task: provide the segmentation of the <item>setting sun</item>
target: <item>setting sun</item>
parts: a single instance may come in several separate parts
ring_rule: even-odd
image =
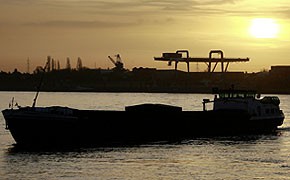
[[[256,38],[276,38],[279,32],[279,26],[274,19],[268,18],[256,18],[252,20],[251,26],[249,30],[251,35]]]

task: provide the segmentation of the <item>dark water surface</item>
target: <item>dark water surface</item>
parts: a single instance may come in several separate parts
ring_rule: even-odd
[[[276,180],[283,179],[290,179],[290,95],[278,95],[281,101],[281,106],[286,116],[285,122],[277,134],[267,135],[255,135],[227,137],[205,138],[188,139],[181,142],[157,142],[153,144],[146,144],[138,146],[108,147],[73,149],[50,151],[30,151],[16,148],[12,145],[15,143],[10,134],[5,128],[5,123],[1,113],[0,118],[0,179],[98,179],[181,179],[205,179],[209,180],[216,179],[248,179],[271,179]],[[181,106],[185,110],[202,110],[202,104],[201,103],[203,98],[211,98],[212,94],[162,94],[140,93],[41,93],[37,105],[42,106],[58,105],[84,109],[111,109],[122,110],[125,106],[130,105],[148,102],[163,103]],[[8,108],[9,101],[14,97],[18,104],[23,106],[32,104],[35,93],[23,92],[0,92],[0,106],[1,110]]]

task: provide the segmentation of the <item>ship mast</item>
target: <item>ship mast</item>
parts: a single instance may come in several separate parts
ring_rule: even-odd
[[[36,104],[36,103],[40,90],[44,76],[44,74],[47,68],[50,64],[50,61],[48,60],[44,68],[42,68],[43,72],[43,75],[42,73],[41,78],[38,86],[37,87],[37,91],[34,99],[33,100],[32,108],[33,107],[34,108]]]

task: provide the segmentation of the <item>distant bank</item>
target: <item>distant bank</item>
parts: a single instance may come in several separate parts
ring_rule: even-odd
[[[131,71],[127,70],[109,69],[94,69],[82,68],[75,70],[68,69],[58,70],[53,70],[48,72],[36,71],[32,74],[22,73],[15,71],[12,73],[0,72],[0,91],[36,91],[43,77],[43,80],[40,91],[71,92],[123,92],[178,93],[211,93],[212,88],[216,87],[223,88],[228,88],[233,85],[241,89],[253,89],[264,94],[290,94],[290,66],[272,66],[269,71],[253,73],[233,72],[187,72],[176,70],[159,70],[152,68],[135,68]]]

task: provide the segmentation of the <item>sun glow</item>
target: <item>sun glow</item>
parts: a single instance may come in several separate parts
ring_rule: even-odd
[[[277,38],[279,31],[279,26],[274,19],[268,18],[257,18],[253,19],[249,30],[251,35],[256,38]]]

